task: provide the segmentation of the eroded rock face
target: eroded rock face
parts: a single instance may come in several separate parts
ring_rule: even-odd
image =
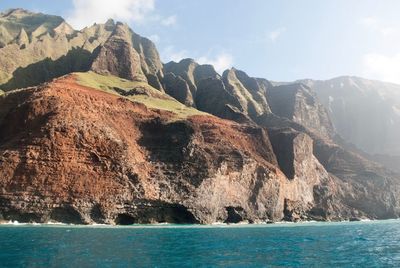
[[[118,23],[114,31],[104,45],[99,48],[91,67],[91,70],[101,74],[109,74],[129,80],[147,82],[147,79],[142,70],[141,65],[141,60],[139,55],[133,47],[131,32],[127,26],[122,24]]]
[[[285,204],[285,218],[296,220],[301,215],[317,220],[325,219],[334,220],[339,220],[355,218],[398,218],[399,214],[399,199],[397,198],[400,184],[400,176],[375,163],[368,160],[357,154],[347,150],[336,144],[331,140],[320,136],[301,125],[290,120],[273,115],[265,115],[256,120],[258,124],[269,129],[272,144],[276,154],[280,167],[290,179],[296,172],[295,166],[304,174],[310,172],[308,178],[319,178],[320,182],[314,185],[314,204],[308,208],[290,200]],[[310,154],[309,149],[313,148],[314,161],[306,161],[306,163],[315,163],[311,165],[297,165],[294,150],[295,138],[299,135],[305,137],[312,137],[313,146],[307,145],[308,138],[298,139],[298,152],[309,152],[299,155],[301,159]]]
[[[224,72],[222,77],[216,73],[213,67],[209,65],[200,65],[191,59],[185,59],[177,63],[171,62],[164,65],[165,73],[171,73],[185,81],[187,86],[190,90],[194,99],[195,107],[202,111],[208,112],[220,117],[242,122],[246,121],[250,118],[255,118],[263,114],[271,112],[267,99],[267,89],[272,86],[267,80],[252,78],[242,71],[237,70],[233,68]],[[180,91],[185,91],[179,94],[185,94],[186,88],[182,87],[173,89],[175,95]],[[181,103],[187,103],[184,99]]]
[[[84,71],[89,68],[90,60],[89,54],[101,43],[102,43],[109,37],[109,32],[105,31],[101,34],[94,35],[95,29],[101,26],[94,26],[90,28],[86,28],[81,32],[75,31],[60,17],[31,12],[19,9],[15,9],[1,14],[0,19],[0,31],[7,36],[6,40],[0,41],[4,45],[0,45],[0,88],[7,90],[39,84],[50,80],[55,77],[64,75],[72,71]]]
[[[244,113],[244,111],[239,109],[240,104],[236,98],[226,89],[225,85],[221,79],[217,78],[207,78],[209,79],[204,79],[199,82],[197,90],[195,97],[195,101],[197,109],[204,111],[225,119],[230,119],[236,121],[243,121],[247,118]]]
[[[400,172],[400,144],[398,138],[398,134],[400,130],[400,86],[395,84],[376,81],[355,77],[340,77],[325,81],[306,80],[302,81],[314,89],[330,116],[337,132],[341,136],[345,142],[341,142],[345,147],[358,152],[373,161],[376,161],[395,171]]]
[[[314,188],[328,180],[330,176],[314,155],[313,150],[313,141],[310,136],[302,132],[299,132],[291,128],[284,129],[270,129],[270,135],[271,141],[277,158],[280,169],[284,172],[288,179],[292,180],[293,184],[290,192],[294,193],[294,200],[289,197],[285,199],[284,210],[285,220],[294,221],[309,219],[309,210],[314,207]],[[296,200],[296,196],[302,196],[301,201]]]
[[[171,113],[149,110],[143,105],[132,102],[120,97],[77,85],[72,78],[65,78],[44,86],[11,93],[1,97],[0,114],[0,210],[4,219],[26,221],[45,222],[50,220],[77,223],[116,223],[123,224],[167,221],[183,223],[209,223],[217,221],[233,221],[231,207],[240,214],[243,220],[255,221],[264,220],[277,220],[282,218],[284,200],[289,192],[283,189],[289,181],[276,167],[276,160],[266,133],[259,127],[242,125],[208,116],[195,116],[183,121],[171,121]]]
[[[166,93],[171,96],[173,97],[180,102],[188,106],[194,106],[194,102],[193,97],[188,84],[187,83],[183,78],[172,73],[167,73],[164,78],[163,80],[165,87]]]
[[[174,62],[170,62],[164,65],[164,71],[167,75],[167,73],[172,73],[176,76],[181,78],[185,80],[193,96],[195,96],[197,90],[198,84],[201,80],[211,78],[220,78],[220,76],[215,70],[213,66],[209,65],[201,65],[197,63],[192,59],[183,59],[178,63]]]
[[[259,83],[257,79],[251,78],[245,73],[236,69],[232,68],[232,69],[225,71],[223,75],[223,80],[228,91],[237,99],[240,104],[238,108],[244,111],[250,117],[254,118],[262,114],[269,113],[270,109],[266,97],[266,92],[267,88],[264,87],[264,84]]]
[[[272,112],[276,115],[289,119],[297,123],[302,125],[322,137],[330,138],[334,132],[334,130],[328,115],[324,107],[320,104],[313,91],[303,84],[292,84],[288,85],[285,85],[273,87],[269,89],[267,95],[271,108]]]

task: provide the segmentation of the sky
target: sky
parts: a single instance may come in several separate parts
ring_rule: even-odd
[[[190,57],[201,63],[212,63],[219,72],[231,67],[243,70],[251,76],[261,77],[276,81],[290,81],[307,78],[318,79],[327,79],[344,75],[352,75],[392,82],[400,83],[400,1],[396,0],[260,0],[110,0],[0,0],[0,10],[19,7],[35,11],[63,16],[74,28],[80,29],[95,22],[104,22],[109,18],[128,23],[135,32],[154,41],[164,62]]]

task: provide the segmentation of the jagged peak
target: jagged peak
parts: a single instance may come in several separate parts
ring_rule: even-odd
[[[203,68],[211,69],[209,70],[215,72],[215,74],[218,74],[215,70],[214,66],[211,64],[199,64],[195,59],[191,58],[183,58],[185,59],[181,59],[179,62],[173,61],[169,61],[168,63],[164,64],[168,70],[168,67],[177,66],[188,68],[192,66],[196,68]]]
[[[185,59],[181,59],[179,63],[182,64],[197,64],[197,62],[192,58],[183,58]]]
[[[104,26],[107,31],[112,31],[114,30],[116,25],[114,20],[112,18],[108,19],[105,23]]]
[[[32,33],[32,38],[38,38],[43,35],[47,33],[48,31],[48,29],[44,26],[46,25],[42,24],[36,28]]]
[[[283,88],[285,88],[295,90],[302,90],[313,91],[311,87],[305,83],[301,81],[294,82],[294,83],[279,85],[275,86],[276,89]]]
[[[115,19],[109,18],[105,23],[105,25],[113,25],[114,26],[116,24],[114,20]]]
[[[199,64],[192,58],[184,58],[179,61],[176,61],[172,60],[164,64],[167,65],[182,65],[186,66],[192,64]]]
[[[16,43],[21,46],[24,45],[30,44],[29,43],[29,38],[27,33],[23,27],[22,27],[20,31],[20,32],[16,38]]]
[[[117,22],[110,37],[110,38],[117,39],[121,39],[131,44],[132,44],[132,31],[127,24],[121,23],[122,22]]]
[[[248,78],[251,78],[245,71],[237,69],[238,68],[232,67],[231,68],[224,71],[225,74],[226,72],[226,75],[235,75],[236,77],[240,76]]]
[[[54,32],[57,34],[61,34],[70,35],[74,33],[75,31],[72,26],[71,26],[66,22],[64,21],[54,29]]]
[[[232,67],[228,69],[223,72],[222,77],[223,77],[227,79],[229,79],[236,78],[236,74],[239,70],[234,67]]]
[[[22,8],[11,8],[13,9],[9,9],[2,13],[0,13],[0,16],[4,18],[6,17],[15,16],[25,15],[29,15],[36,14],[32,12]]]

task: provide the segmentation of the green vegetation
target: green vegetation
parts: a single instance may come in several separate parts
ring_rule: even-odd
[[[131,100],[142,103],[151,109],[155,109],[164,110],[175,113],[177,117],[174,119],[184,119],[191,116],[204,114],[206,114],[198,110],[184,105],[174,99],[165,99],[155,98],[147,96],[142,95],[138,95],[136,96],[129,97]]]
[[[168,111],[173,113],[177,116],[173,119],[180,120],[194,115],[205,114],[193,108],[187,107],[164,93],[161,92],[144,82],[131,81],[110,75],[103,75],[92,72],[86,72],[84,73],[75,73],[77,77],[77,82],[81,85],[101,90],[110,93],[120,95],[127,98],[132,101],[141,103],[152,109],[156,109]],[[142,92],[140,94],[130,93],[135,90]]]
[[[76,73],[78,77],[78,83],[85,86],[102,90],[108,92],[113,93],[117,93],[114,88],[117,88],[126,92],[135,88],[142,88],[150,95],[161,95],[161,92],[144,82],[131,81],[114,76],[110,75],[103,75],[99,74],[89,71],[90,72]]]

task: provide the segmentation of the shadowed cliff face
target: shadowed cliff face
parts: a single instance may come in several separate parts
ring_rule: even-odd
[[[196,94],[198,84],[201,80],[209,78],[220,78],[220,76],[215,70],[213,66],[209,65],[200,65],[192,59],[183,59],[178,63],[174,62],[170,62],[164,65],[164,70],[165,74],[170,73],[176,74],[174,76],[180,77],[186,82],[192,95]]]
[[[194,100],[188,84],[183,78],[172,73],[167,73],[164,78],[163,82],[165,86],[166,93],[185,105],[193,107],[194,105]]]
[[[329,138],[333,137],[334,133],[334,130],[329,117],[324,107],[319,102],[314,92],[306,86],[302,84],[292,84],[290,85],[285,85],[274,87],[272,87],[268,90],[267,97],[270,103],[272,111],[275,115],[289,119],[305,127],[311,131],[322,137]]]
[[[266,95],[267,89],[271,86],[268,80],[252,78],[245,73],[235,69],[225,71],[222,77],[209,65],[200,65],[191,59],[184,59],[178,63],[171,62],[164,65],[164,70],[167,75],[164,80],[166,92],[181,102],[189,105],[222,118],[229,119],[239,122],[251,122],[250,118],[255,118],[260,115],[271,112]]]

